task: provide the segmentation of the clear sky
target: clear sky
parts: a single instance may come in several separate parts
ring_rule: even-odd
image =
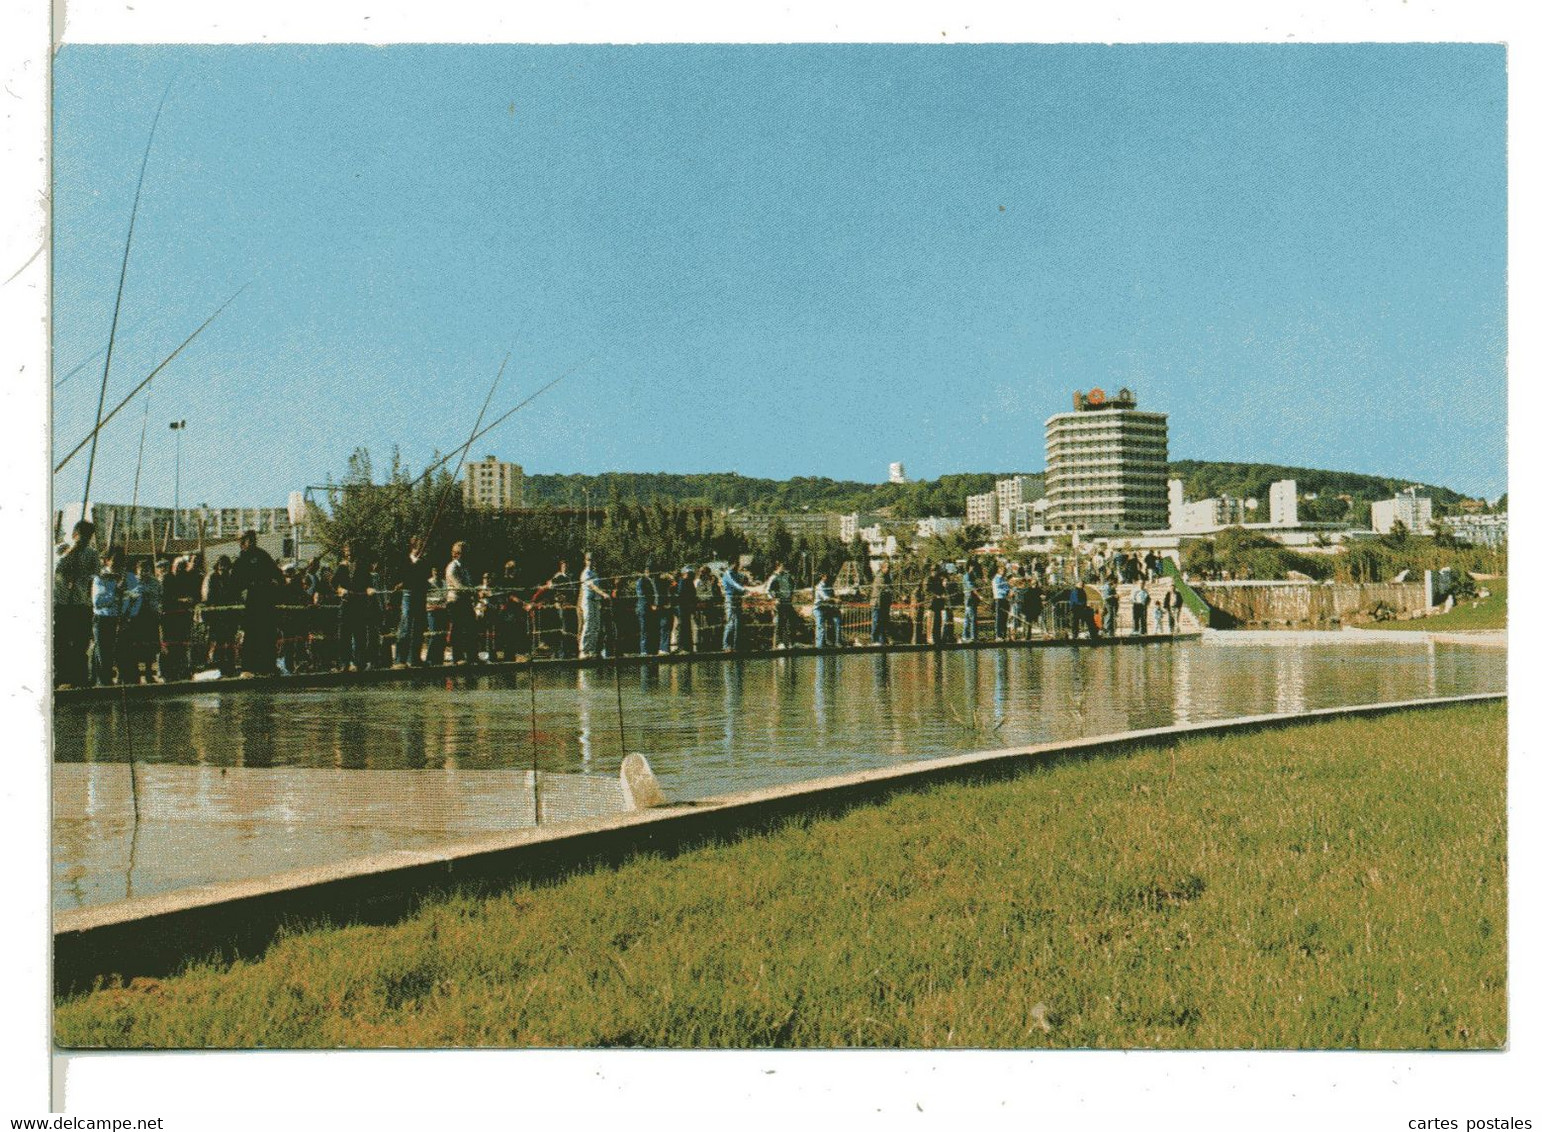
[[[413,468],[464,441],[504,353],[513,352],[494,413],[575,364],[575,374],[476,447],[536,472],[713,471],[881,480],[893,459],[919,478],[957,471],[1043,468],[1043,420],[1069,408],[1073,388],[1134,386],[1143,408],[1169,412],[1171,457],[1259,461],[1388,474],[1493,497],[1506,489],[1505,53],[1495,46],[254,47],[63,47],[55,64],[55,380],[105,347],[136,176],[157,101],[172,84],[148,163],[112,366],[109,407],[235,289],[256,281],[152,386],[141,502],[172,501],[172,418],[183,418],[182,503],[280,504],[290,490],[324,482],[362,444],[383,467],[394,444]],[[103,432],[92,498],[130,498],[143,416],[137,401]],[[101,376],[101,356],[54,389],[54,443],[62,455],[92,426]],[[80,498],[85,454],[55,479],[56,506]]]

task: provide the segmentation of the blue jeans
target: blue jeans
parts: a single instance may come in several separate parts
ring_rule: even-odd
[[[670,651],[670,641],[674,625],[674,615],[672,610],[661,609],[658,613],[658,643],[657,653],[666,654]]]
[[[792,634],[792,628],[794,620],[794,611],[791,601],[778,600],[775,609],[775,616],[773,640],[773,645],[779,644],[785,647],[792,647],[793,643]]]
[[[636,610],[639,630],[639,654],[644,655],[652,655],[655,651],[654,637],[656,629],[656,614],[645,607],[641,607]]]
[[[977,606],[973,604],[965,604],[961,640],[965,642],[972,642],[976,640],[977,626]]]
[[[370,609],[361,597],[345,598],[339,609],[338,628],[339,650],[337,661],[338,670],[345,670],[351,661],[356,670],[361,671],[369,667],[373,667],[370,648]]]
[[[93,682],[99,686],[116,683],[117,652],[120,622],[118,618],[109,616],[93,616],[92,636],[93,640],[91,663]]]
[[[740,611],[737,605],[726,605],[722,647],[725,652],[739,652]]]
[[[603,614],[597,599],[584,602],[581,608],[582,619],[580,632],[578,654],[580,658],[598,657],[602,652],[603,638],[601,622]]]
[[[398,664],[420,665],[422,639],[426,624],[426,592],[405,590],[402,594],[401,615],[396,635],[395,658]]]
[[[840,620],[838,610],[815,607],[816,648],[840,647]]]
[[[887,639],[889,623],[889,606],[887,602],[880,601],[875,603],[872,610],[871,625],[871,642],[876,645],[884,645],[888,643]]]

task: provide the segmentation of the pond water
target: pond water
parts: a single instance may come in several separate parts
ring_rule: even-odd
[[[453,678],[448,684],[303,691],[202,693],[122,705],[109,702],[60,705],[55,712],[55,906],[71,907],[224,879],[252,876],[384,849],[422,847],[534,821],[528,770],[535,764],[552,779],[542,820],[563,820],[605,810],[610,793],[592,778],[616,781],[623,750],[644,752],[670,799],[690,799],[964,752],[1243,715],[1504,690],[1506,650],[1418,640],[1356,642],[1336,633],[1264,644],[1212,634],[1202,639],[1135,645],[792,657],[626,668],[620,674],[596,670],[538,671],[534,701],[524,673]],[[139,767],[137,823],[127,763],[130,748]]]

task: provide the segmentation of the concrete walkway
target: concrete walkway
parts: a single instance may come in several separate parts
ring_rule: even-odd
[[[517,678],[531,669],[531,663],[523,661],[345,672],[314,672],[289,676],[245,677],[120,686],[63,689],[53,692],[55,704],[149,699],[167,696],[216,696],[249,691],[308,690],[404,684],[441,684],[447,681],[492,677]],[[533,666],[539,682],[544,674],[580,669],[634,668],[647,665],[720,664],[725,662],[805,656],[858,655],[948,651],[989,651],[999,649],[1108,647],[1114,645],[1163,645],[1176,641],[1198,639],[1198,632],[1071,639],[1040,637],[1022,641],[958,643],[942,646],[899,644],[883,646],[853,646],[821,650],[806,645],[789,649],[731,653],[708,651],[651,656],[577,659],[537,659]]]

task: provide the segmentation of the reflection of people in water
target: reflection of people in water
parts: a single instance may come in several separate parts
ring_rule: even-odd
[[[587,670],[581,669],[576,672],[576,687],[579,694],[576,703],[578,722],[578,740],[582,764],[586,767],[590,764],[593,754],[592,722],[589,707],[589,694],[591,687],[591,673]]]

